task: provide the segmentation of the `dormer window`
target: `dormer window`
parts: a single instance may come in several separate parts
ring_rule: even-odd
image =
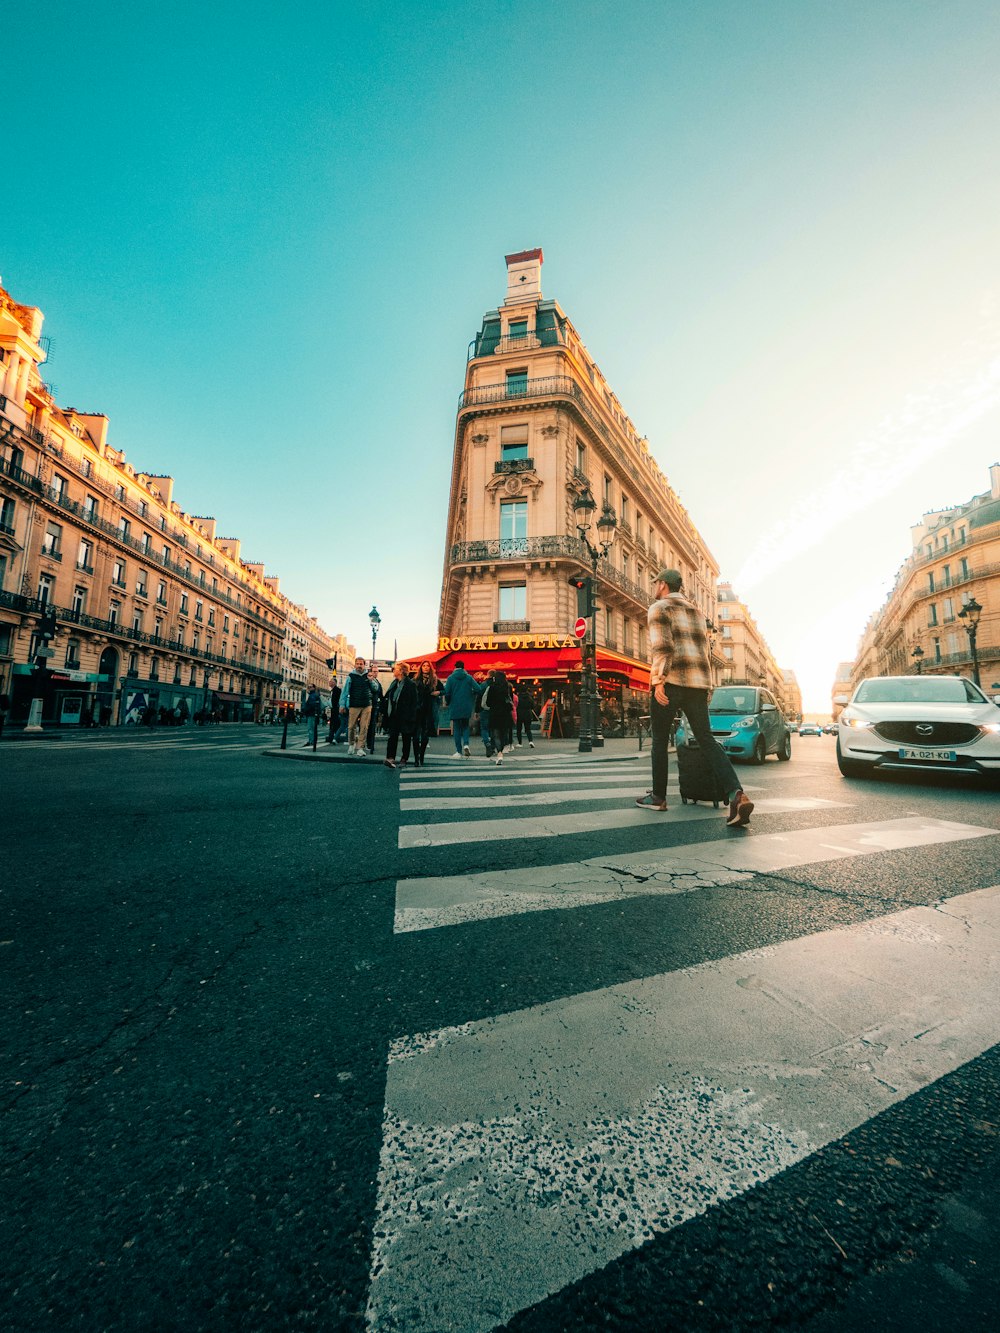
[[[528,334],[528,323],[527,319],[510,321],[509,330],[509,338],[516,339],[526,338]]]

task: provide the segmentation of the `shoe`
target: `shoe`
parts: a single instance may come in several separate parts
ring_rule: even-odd
[[[666,811],[668,807],[666,800],[656,797],[652,791],[648,791],[642,798],[636,798],[635,802],[636,806],[641,808],[659,811]]]
[[[385,766],[391,769],[395,769],[396,765],[395,761],[389,758],[387,758],[383,761]]]
[[[465,745],[463,748],[463,756],[466,758],[471,758],[471,751],[469,746]]]
[[[749,824],[750,816],[754,809],[754,803],[747,797],[743,791],[738,790],[729,806],[729,812],[726,822],[727,827],[745,827]]]
[[[496,765],[498,766],[502,765],[503,755],[503,751],[497,754],[495,761]]]
[[[460,752],[456,751],[449,756],[449,757],[453,759],[460,759],[464,757]]]
[[[486,748],[486,758],[489,759],[494,757],[494,750],[491,748]]]
[[[523,743],[519,741],[517,743],[517,748],[523,748]]]
[[[529,748],[535,748],[534,744],[533,742],[529,742]]]

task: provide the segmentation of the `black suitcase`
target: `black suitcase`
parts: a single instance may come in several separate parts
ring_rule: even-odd
[[[677,746],[676,755],[681,799],[683,804],[711,801],[717,809],[721,803],[726,803],[727,793],[719,789],[717,781],[703,751],[694,741]]]

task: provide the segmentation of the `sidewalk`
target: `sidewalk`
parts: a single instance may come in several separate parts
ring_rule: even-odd
[[[556,755],[563,760],[578,760],[582,763],[633,760],[649,761],[649,740],[644,741],[643,751],[639,751],[637,737],[605,739],[604,746],[581,754],[577,738],[538,739],[533,750],[526,745],[520,748],[515,747],[513,754],[505,757],[505,764],[529,763]],[[376,736],[374,755],[364,759],[348,757],[346,743],[334,747],[319,739],[315,752],[298,738],[293,743],[290,732],[287,749],[270,748],[261,752],[267,757],[317,762],[353,764],[359,766],[381,764],[385,758],[386,736]],[[426,756],[431,760],[446,759],[454,750],[451,734],[442,734],[430,743]],[[483,765],[487,762],[482,742],[477,736],[471,740],[472,758],[467,763]]]

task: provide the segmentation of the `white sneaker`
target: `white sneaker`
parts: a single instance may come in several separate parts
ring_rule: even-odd
[[[463,755],[466,759],[471,758],[471,752],[470,747],[467,745],[463,747]]]
[[[453,759],[459,759],[463,758],[463,755],[456,751],[449,756],[449,757]]]
[[[533,742],[529,742],[529,748],[535,748],[534,744]]]
[[[502,765],[503,753],[504,752],[500,752],[497,756],[495,762],[497,766]]]
[[[519,741],[517,743],[517,748],[523,748],[523,743]]]

